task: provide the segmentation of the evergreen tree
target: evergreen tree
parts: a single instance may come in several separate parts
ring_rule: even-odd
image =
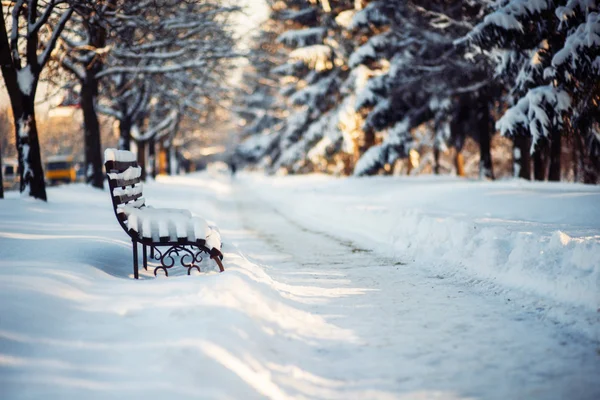
[[[373,1],[353,18],[349,29],[370,30],[373,34],[368,41],[356,50],[350,59],[350,68],[357,64],[376,65],[380,73],[369,81],[356,107],[366,112],[364,131],[367,136],[375,136],[377,144],[369,149],[361,159],[354,170],[357,175],[372,174],[408,155],[410,150],[421,144],[430,144],[437,154],[448,145],[454,145],[460,151],[467,135],[479,142],[481,150],[480,176],[493,178],[490,150],[490,139],[493,132],[491,125],[491,107],[497,92],[487,60],[480,56],[470,53],[464,45],[453,42],[468,32],[472,22],[481,17],[483,8],[476,1],[434,1],[424,2],[402,1]],[[424,123],[431,135],[415,139],[413,130]]]
[[[561,142],[567,137],[574,141],[578,154],[576,171],[581,171],[583,181],[597,183],[600,169],[600,130],[598,106],[600,99],[600,65],[597,60],[600,52],[600,19],[596,2],[586,0],[540,0],[534,1],[512,0],[503,2],[492,11],[468,36],[472,44],[495,54],[500,54],[499,73],[509,84],[509,108],[495,125],[502,133],[513,136],[523,135],[530,138],[530,151],[534,157],[534,174],[536,179],[545,179],[547,165],[549,161],[548,179],[560,180]]]

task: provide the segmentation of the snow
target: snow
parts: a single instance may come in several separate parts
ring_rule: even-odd
[[[389,23],[390,21],[385,12],[382,12],[381,8],[386,5],[384,1],[375,1],[370,3],[363,9],[356,12],[353,17],[351,22],[346,26],[347,29],[352,30],[357,29],[368,26],[372,24],[379,26],[384,25]]]
[[[242,398],[309,399],[596,399],[600,397],[598,344],[600,332],[597,310],[600,306],[600,188],[593,186],[515,181],[479,182],[447,177],[336,179],[319,175],[273,178],[241,173],[234,179],[216,172],[158,179],[145,185],[145,192],[159,208],[179,207],[208,216],[219,224],[224,245],[226,272],[218,274],[211,260],[203,260],[202,273],[186,276],[185,268],[171,269],[169,279],[142,270],[139,282],[132,279],[131,242],[116,221],[107,194],[79,184],[48,188],[49,203],[21,198],[11,190],[0,204],[0,391],[2,398],[87,399]]]
[[[131,162],[137,161],[135,154],[133,152],[125,150],[119,150],[112,148],[107,148],[104,153],[104,157],[105,161]]]
[[[572,69],[576,70],[580,55],[590,52],[594,52],[591,50],[600,48],[600,13],[590,13],[587,17],[586,22],[580,25],[572,34],[568,35],[563,48],[555,54],[552,60],[552,67],[560,66],[570,60]]]
[[[355,14],[358,11],[351,9],[350,10],[346,10],[339,13],[338,14],[335,18],[336,23],[340,26],[346,29],[350,29],[351,24]]]
[[[540,14],[552,7],[553,7],[553,2],[546,0],[511,0],[504,3],[499,3],[504,5],[486,16],[483,21],[476,26],[465,38],[476,38],[481,36],[485,30],[492,28],[500,28],[508,31],[513,30],[517,31],[521,33],[524,31],[523,27],[523,23],[527,24],[532,15]],[[454,43],[459,43],[464,39],[459,39]]]
[[[20,91],[24,94],[28,96],[32,95],[32,91],[35,79],[31,71],[31,65],[26,65],[25,67],[17,71],[17,79]]]
[[[294,30],[288,30],[279,35],[276,42],[282,43],[287,46],[292,47],[302,47],[310,45],[321,44],[327,32],[326,28],[320,27],[312,27],[314,28],[309,28]]]
[[[132,180],[141,177],[141,167],[129,167],[121,173],[107,173],[108,177],[113,180]],[[110,160],[110,154],[107,158],[105,154],[105,160]],[[134,160],[128,160],[131,161],[136,161]]]
[[[161,237],[167,237],[172,241],[176,241],[180,238],[194,242],[198,240],[205,240],[209,249],[215,248],[221,250],[221,245],[220,236],[215,227],[211,228],[203,218],[194,215],[186,209],[175,209],[144,207],[140,208],[135,206],[124,205],[118,210],[127,215],[128,219],[127,223],[127,227],[138,233],[144,238],[149,238],[155,241],[159,241]]]
[[[333,67],[332,59],[333,55],[332,49],[328,46],[324,45],[312,45],[293,50],[289,55],[290,59],[297,61],[301,61],[307,65],[310,68],[320,72],[331,70]]]
[[[354,171],[354,175],[359,176],[367,174],[371,172],[376,172],[385,162],[384,149],[383,145],[379,144],[370,147],[361,157],[356,163]]]
[[[524,97],[520,99],[516,105],[508,109],[502,117],[496,122],[495,126],[503,135],[516,133],[519,128],[528,127],[532,136],[531,153],[533,154],[537,141],[543,137],[550,137],[550,133],[553,128],[558,127],[562,124],[562,113],[567,112],[571,105],[571,99],[568,93],[550,85],[530,89]]]
[[[597,5],[597,0],[568,0],[567,4],[564,6],[557,7],[555,14],[561,21],[567,20],[575,14],[577,7],[581,11],[585,13],[590,10],[593,10]]]

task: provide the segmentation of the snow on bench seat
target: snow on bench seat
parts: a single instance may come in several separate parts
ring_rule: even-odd
[[[220,249],[221,245],[220,233],[216,227],[208,224],[207,221],[200,217],[192,215],[188,210],[172,209],[165,209],[149,207],[142,207],[138,208],[133,205],[126,205],[119,207],[119,212],[124,214],[127,218],[127,227],[138,235],[141,239],[149,239],[155,242],[166,241],[166,240],[174,242],[182,240],[205,243],[205,247]]]
[[[105,149],[104,155],[105,161],[129,162],[133,162],[137,161],[134,153],[130,151],[124,150],[120,150],[112,148]]]

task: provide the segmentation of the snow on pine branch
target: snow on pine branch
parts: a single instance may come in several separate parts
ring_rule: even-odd
[[[295,61],[297,62],[292,62],[284,63],[273,68],[269,71],[273,74],[283,76],[295,76],[298,71],[304,67],[304,63],[300,61]]]
[[[579,75],[593,73],[598,74],[600,71],[593,68],[596,57],[590,58],[600,53],[600,13],[593,12],[588,15],[586,22],[579,25],[575,31],[568,36],[562,49],[555,54],[552,60],[552,69],[545,74],[548,76],[554,76],[553,70],[561,67],[566,68],[565,75],[565,81],[569,82],[574,74]]]
[[[514,135],[523,130],[529,131],[532,137],[531,150],[533,154],[537,141],[541,138],[546,137],[550,137],[552,130],[562,128],[562,114],[568,111],[571,105],[571,99],[568,93],[550,85],[533,88],[526,95],[518,101],[516,105],[508,109],[505,113],[496,123],[496,129],[500,131],[503,135]]]
[[[555,13],[558,19],[562,21],[567,21],[572,17],[576,15],[577,11],[581,11],[582,13],[586,13],[590,10],[592,10],[598,6],[597,0],[569,0],[565,6],[561,6],[557,8]]]
[[[333,75],[320,80],[316,83],[308,86],[295,93],[289,98],[293,105],[306,105],[311,109],[315,109],[320,106],[324,106],[326,102],[326,96],[338,83],[335,75]]]
[[[386,25],[391,22],[387,15],[382,11],[386,10],[386,6],[392,8],[395,6],[392,4],[387,4],[389,0],[373,1],[363,9],[355,13],[348,27],[349,30],[353,30],[371,26],[369,25],[382,26]]]
[[[292,61],[301,61],[310,68],[319,72],[333,69],[333,53],[331,47],[324,45],[314,45],[310,46],[302,47],[292,51],[289,56]]]
[[[554,2],[550,0],[511,0],[503,6],[486,16],[482,22],[477,25],[468,35],[455,41],[455,45],[468,40],[478,43],[492,43],[497,42],[496,44],[502,46],[507,39],[503,32],[510,31],[514,31],[518,34],[525,33],[524,25],[530,22],[534,16],[550,10],[554,6]]]
[[[355,165],[354,174],[356,176],[372,175],[387,164],[391,164],[400,158],[404,157],[412,147],[414,141],[410,132],[411,126],[411,119],[406,117],[398,122],[388,131],[387,136],[380,145],[372,146],[359,160]]]
[[[289,30],[278,36],[277,41],[289,47],[301,47],[318,44],[322,44],[327,31],[325,27],[316,27],[312,28],[308,28],[296,30]]]

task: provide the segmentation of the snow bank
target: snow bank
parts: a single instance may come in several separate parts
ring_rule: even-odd
[[[403,257],[426,259],[442,268],[446,274],[453,274],[452,269],[457,267],[480,278],[554,299],[559,301],[587,307],[592,311],[599,307],[600,259],[600,236],[574,238],[559,230],[542,233],[496,225],[485,219],[466,220],[453,217],[435,217],[419,212],[405,212],[397,217],[397,227],[391,231],[393,248]]]
[[[494,287],[494,291],[511,290],[531,295],[547,303],[553,318],[575,325],[586,334],[597,337],[597,327],[587,319],[595,314],[600,304],[600,188],[592,186],[515,181],[501,182],[471,182],[453,178],[381,178],[336,180],[321,176],[311,176],[287,178],[267,178],[248,176],[249,181],[263,199],[301,224],[353,242],[358,246],[395,257],[401,262],[425,264],[436,274],[463,282],[477,280],[484,288]]]

